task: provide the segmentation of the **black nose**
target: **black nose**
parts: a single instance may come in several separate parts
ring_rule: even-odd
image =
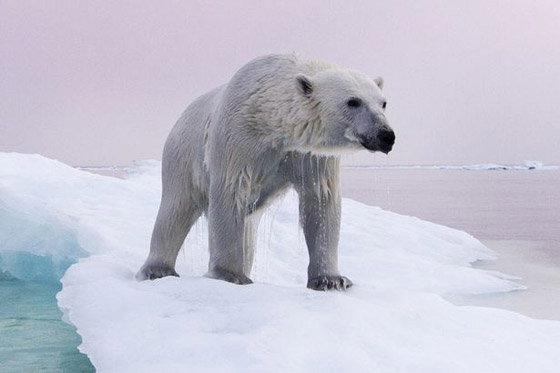
[[[391,130],[381,130],[378,134],[378,140],[380,145],[381,151],[388,153],[392,148],[395,142],[395,133]]]
[[[387,154],[391,151],[396,139],[395,133],[391,129],[387,129],[383,128],[383,129],[378,130],[377,134],[373,136],[360,136],[360,142],[362,146],[371,151],[380,151]]]

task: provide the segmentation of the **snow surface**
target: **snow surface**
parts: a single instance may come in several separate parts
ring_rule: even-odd
[[[207,234],[204,220],[192,229],[176,267],[182,277],[143,282],[134,281],[134,275],[147,255],[149,240],[160,197],[159,161],[140,162],[124,180],[92,174],[37,155],[0,153],[0,221],[14,220],[12,225],[0,225],[0,270],[16,277],[34,270],[27,262],[14,260],[5,268],[6,237],[20,237],[10,241],[9,252],[25,252],[27,256],[48,257],[53,266],[41,266],[41,270],[63,268],[65,260],[77,260],[62,277],[63,289],[58,295],[58,304],[84,340],[79,349],[89,356],[98,372],[181,372],[185,371],[256,372],[556,372],[560,363],[560,322],[536,320],[508,311],[450,304],[443,296],[455,294],[482,294],[523,289],[511,276],[470,267],[473,261],[494,259],[493,253],[469,234],[410,217],[402,216],[344,198],[340,250],[340,271],[356,283],[348,292],[317,292],[305,289],[307,256],[303,235],[298,228],[296,196],[292,193],[270,209],[261,223],[253,277],[255,285],[239,286],[202,277],[207,265]],[[44,236],[45,242],[31,246],[26,238]]]

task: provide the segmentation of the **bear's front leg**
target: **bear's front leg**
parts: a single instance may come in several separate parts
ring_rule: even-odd
[[[304,160],[303,165],[310,165],[303,172],[299,182],[295,184],[299,197],[300,222],[303,229],[309,253],[308,280],[307,287],[316,290],[345,290],[353,285],[347,277],[340,275],[338,268],[338,248],[341,214],[341,202],[338,185],[338,160],[331,157],[319,157],[318,162],[313,155],[309,161]]]
[[[251,234],[252,229],[248,229],[247,224],[250,224],[250,220],[246,215],[245,210],[236,204],[235,195],[217,189],[211,190],[208,213],[209,247],[210,257],[209,270],[205,277],[223,280],[237,284],[250,284],[254,282],[248,277],[251,269],[253,255],[250,243],[254,240],[246,235]]]

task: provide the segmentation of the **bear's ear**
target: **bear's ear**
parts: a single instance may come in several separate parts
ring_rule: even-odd
[[[311,81],[310,78],[303,74],[298,74],[296,77],[296,86],[298,90],[299,93],[305,97],[309,98],[311,95],[313,91],[313,86]]]
[[[379,89],[383,89],[384,83],[384,81],[382,77],[380,76],[376,78],[375,77],[374,81],[379,88]]]

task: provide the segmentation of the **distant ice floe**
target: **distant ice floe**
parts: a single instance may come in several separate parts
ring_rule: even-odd
[[[545,165],[539,161],[525,161],[523,165],[513,165],[487,164],[477,164],[458,166],[441,166],[438,168],[445,169],[454,169],[477,170],[559,170],[560,166],[556,165]]]
[[[291,192],[266,213],[260,226],[253,285],[240,286],[201,277],[207,268],[207,228],[203,219],[190,232],[176,267],[182,277],[143,282],[134,281],[134,275],[145,259],[161,193],[159,161],[140,162],[128,172],[126,180],[91,174],[39,156],[0,152],[0,270],[14,277],[33,279],[40,272],[52,267],[52,276],[57,277],[70,260],[75,261],[62,277],[63,289],[58,295],[58,304],[83,339],[80,350],[88,355],[98,372],[173,372],[196,371],[247,372],[529,372],[556,372],[560,363],[560,322],[535,320],[512,312],[488,308],[454,306],[443,297],[454,294],[483,294],[523,289],[513,276],[472,268],[471,262],[494,259],[494,253],[467,233],[344,199],[340,247],[340,268],[356,285],[347,292],[317,292],[305,289],[307,256],[303,235],[298,228],[297,197]],[[48,259],[53,265],[36,265],[13,257],[17,253]]]
[[[432,169],[455,170],[468,170],[477,171],[500,170],[560,170],[560,165],[545,165],[539,161],[524,161],[523,165],[506,165],[490,163],[461,165],[412,165],[390,166],[345,166],[349,168],[364,168],[387,169]]]

